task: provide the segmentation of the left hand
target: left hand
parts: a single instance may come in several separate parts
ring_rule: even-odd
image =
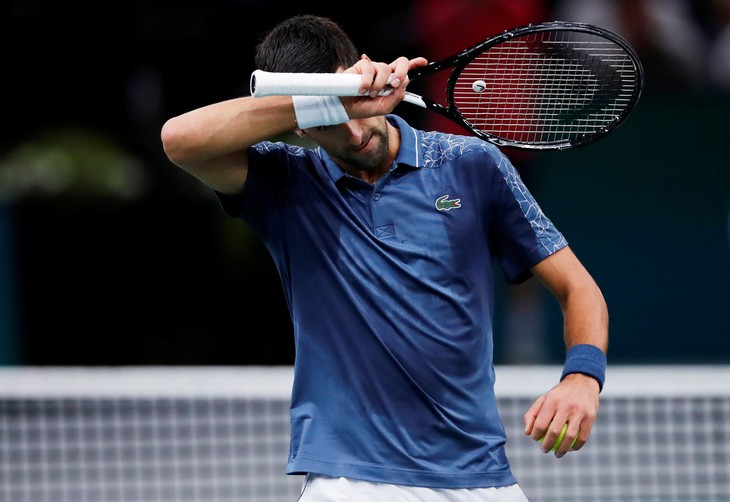
[[[568,423],[568,428],[555,454],[559,458],[565,455],[568,451],[579,450],[587,441],[596,418],[599,405],[599,384],[594,378],[580,373],[574,373],[566,376],[561,382],[535,401],[524,416],[525,428],[525,434],[537,441],[544,437],[541,448],[544,453],[549,453],[561,432],[564,425]],[[570,447],[576,437],[576,443]]]

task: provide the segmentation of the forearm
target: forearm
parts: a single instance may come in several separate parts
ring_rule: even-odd
[[[184,169],[194,172],[209,161],[231,155],[263,140],[268,139],[292,130],[296,127],[295,117],[291,97],[277,96],[262,98],[243,97],[217,103],[193,110],[170,119],[163,126],[161,136],[164,150],[171,161]]]
[[[547,258],[534,267],[533,271],[555,296],[560,304],[564,319],[564,337],[567,353],[563,377],[569,374],[580,373],[593,376],[602,386],[604,377],[608,344],[608,313],[605,300],[598,286],[570,249],[566,247]]]
[[[564,320],[564,336],[567,349],[579,344],[591,344],[606,352],[608,344],[608,313],[605,300],[599,287],[585,268],[575,256],[570,248],[566,247],[543,260],[532,269],[535,275],[551,292],[559,302]]]
[[[608,346],[608,310],[603,296],[597,285],[592,281],[586,280],[584,285],[580,286],[569,293],[561,305],[564,318],[564,334],[566,349],[581,344],[588,344],[596,346],[606,353]]]
[[[606,355],[608,342],[608,314],[604,299],[597,285],[592,280],[586,282],[581,286],[571,291],[566,300],[563,307],[565,321],[564,334],[567,352],[561,380],[578,376],[593,379],[598,383],[598,390],[602,389],[605,379],[605,372],[607,359]]]

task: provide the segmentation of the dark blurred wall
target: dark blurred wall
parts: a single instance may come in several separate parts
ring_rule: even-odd
[[[294,357],[290,322],[276,272],[264,248],[245,226],[224,216],[212,194],[165,159],[158,134],[166,118],[204,104],[246,94],[253,65],[253,47],[264,32],[277,21],[300,11],[329,15],[343,24],[363,51],[384,60],[415,52],[410,2],[375,12],[316,3],[272,9],[269,2],[126,2],[122,4],[72,5],[45,0],[12,4],[9,36],[20,50],[9,51],[3,86],[10,100],[0,140],[0,196],[3,180],[15,180],[19,189],[2,203],[0,290],[6,299],[0,313],[8,313],[0,324],[0,364],[59,365],[194,364],[290,364]],[[730,362],[730,245],[729,240],[730,182],[723,148],[730,97],[727,93],[666,92],[650,89],[628,122],[607,138],[578,150],[540,154],[530,166],[529,186],[603,288],[611,311],[611,360],[615,362]],[[561,362],[561,321],[553,298],[544,298],[547,362]],[[497,363],[509,360],[500,348],[507,343],[505,304],[497,304]],[[61,139],[71,129],[90,140],[99,134],[109,142],[100,147]],[[419,124],[423,114],[404,105],[397,112]],[[61,163],[75,183],[61,184]],[[39,173],[31,184],[18,179],[30,171]],[[41,168],[49,163],[58,168],[44,179]],[[17,171],[13,178],[1,178],[11,168]]]
[[[386,59],[402,55],[409,26],[399,20],[408,15],[409,3],[401,3],[365,26],[357,9],[324,2],[272,8],[270,2],[250,1],[179,2],[162,0],[90,4],[41,1],[12,3],[7,35],[18,49],[7,53],[9,74],[2,83],[14,106],[6,107],[0,149],[0,202],[3,216],[0,222],[0,301],[0,364],[56,365],[183,364],[289,364],[294,361],[290,320],[276,272],[261,243],[240,223],[225,217],[212,194],[165,158],[158,138],[165,119],[210,102],[247,94],[255,44],[274,23],[297,12],[329,15],[344,25],[358,45],[366,46]],[[122,171],[125,162],[141,169],[133,175]],[[115,178],[121,178],[122,188],[114,189]],[[108,158],[119,165],[110,169]],[[381,36],[394,29],[395,36]]]

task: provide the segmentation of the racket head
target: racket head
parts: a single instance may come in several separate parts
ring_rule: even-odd
[[[639,57],[626,40],[613,32],[583,23],[556,21],[524,26],[496,35],[455,56],[446,91],[450,118],[477,136],[500,146],[540,150],[562,150],[590,143],[606,135],[624,122],[637,103],[644,85],[644,73]]]

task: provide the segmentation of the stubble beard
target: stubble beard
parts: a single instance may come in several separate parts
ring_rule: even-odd
[[[373,130],[371,141],[378,141],[377,149],[366,155],[353,155],[345,160],[353,167],[360,170],[368,172],[375,172],[382,168],[382,164],[387,157],[389,152],[389,133],[387,125],[384,120],[384,127]]]

